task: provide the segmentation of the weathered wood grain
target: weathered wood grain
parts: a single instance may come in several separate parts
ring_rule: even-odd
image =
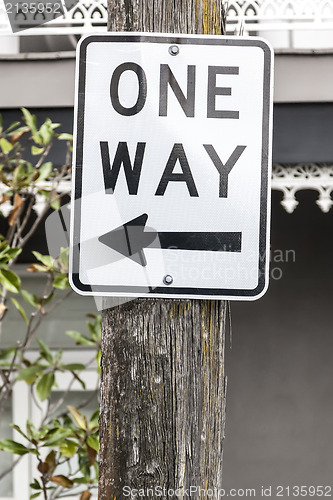
[[[222,448],[225,424],[226,386],[224,366],[226,303],[217,301],[140,299],[103,312],[100,420],[100,465],[99,500],[125,499],[123,488],[127,486],[136,489],[160,487],[168,489],[185,489],[191,486],[206,488],[220,488],[222,479]],[[224,32],[224,12],[221,0],[109,0],[109,30],[118,31],[174,32],[219,34]],[[206,498],[198,492],[190,498]]]
[[[223,34],[225,31],[225,12],[222,0],[109,0],[108,4],[109,8],[109,20],[108,27],[109,31],[132,31],[155,32],[169,33],[210,34]]]
[[[222,445],[224,434],[225,410],[224,339],[225,307],[223,302],[164,300],[138,300],[104,312],[103,320],[102,379],[100,425],[101,442],[100,457],[100,500],[122,499],[122,487],[141,488],[160,486],[168,488],[185,488],[190,486],[221,487],[222,471]]]

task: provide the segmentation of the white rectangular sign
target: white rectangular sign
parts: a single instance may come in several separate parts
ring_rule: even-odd
[[[271,154],[272,51],[264,40],[252,37],[200,36],[123,33],[87,36],[79,44],[77,62],[75,167],[73,187],[71,237],[71,284],[78,293],[94,295],[234,299],[256,299],[266,291],[268,280]]]

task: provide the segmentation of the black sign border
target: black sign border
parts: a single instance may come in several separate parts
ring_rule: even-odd
[[[73,190],[76,216],[72,218],[74,227],[71,233],[71,257],[70,282],[75,291],[83,295],[95,295],[116,296],[120,294],[124,296],[135,295],[152,298],[156,296],[167,298],[171,298],[176,295],[185,298],[199,296],[220,299],[227,298],[234,299],[253,300],[262,295],[266,287],[266,276],[268,285],[268,278],[267,245],[269,245],[269,235],[270,193],[268,189],[271,169],[271,130],[270,121],[271,111],[271,82],[272,53],[270,47],[262,40],[257,38],[227,37],[209,37],[168,35],[144,34],[123,34],[111,33],[103,35],[89,35],[83,39],[78,50],[78,82],[76,94],[76,132],[75,183]],[[262,152],[261,185],[260,218],[259,238],[258,285],[253,289],[186,288],[170,286],[151,288],[148,294],[147,287],[127,286],[89,285],[80,282],[79,273],[72,271],[79,269],[80,249],[81,211],[84,125],[86,72],[86,57],[88,44],[96,42],[145,42],[171,44],[242,46],[253,46],[261,48],[264,54],[263,109],[262,132]]]

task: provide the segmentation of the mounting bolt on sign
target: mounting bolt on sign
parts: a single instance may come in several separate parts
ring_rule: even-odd
[[[256,37],[241,37],[123,33],[113,33],[105,35],[91,35],[82,39],[77,50],[76,106],[73,196],[71,228],[71,285],[79,293],[88,295],[228,299],[253,300],[263,295],[268,285],[272,111],[272,51],[265,41]]]

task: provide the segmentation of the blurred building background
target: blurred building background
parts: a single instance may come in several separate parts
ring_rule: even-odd
[[[333,0],[229,0],[228,34],[258,35],[269,40],[275,51],[274,131],[273,150],[271,266],[271,283],[267,294],[256,303],[231,303],[233,332],[231,349],[227,349],[228,396],[224,470],[224,488],[256,488],[259,497],[261,486],[332,485],[333,443],[333,292],[333,212],[332,208],[333,170]],[[107,21],[106,0],[81,0],[64,16],[44,25],[12,34],[4,9],[0,3],[0,107],[5,123],[10,123],[21,116],[20,107],[25,106],[42,120],[48,116],[54,121],[62,123],[62,131],[72,130],[75,71],[75,46],[84,33],[105,32]],[[55,315],[49,318],[40,336],[54,348],[63,347],[71,360],[79,355],[69,338],[60,333],[66,330],[84,330],[85,312],[95,310],[94,300],[74,295],[67,301],[60,318]],[[22,460],[13,473],[0,483],[0,500],[28,500],[32,470],[28,460]],[[13,401],[1,423],[10,436],[9,422],[19,423],[35,416],[37,411],[26,386],[23,382],[15,391]],[[9,345],[22,334],[19,320],[12,319],[5,326],[3,347]],[[38,278],[27,274],[22,264],[21,275],[28,289],[40,287]],[[96,376],[93,371],[85,374],[88,390],[95,390]],[[0,454],[0,470],[8,466],[4,454]],[[79,388],[73,387],[73,399],[80,397]]]

